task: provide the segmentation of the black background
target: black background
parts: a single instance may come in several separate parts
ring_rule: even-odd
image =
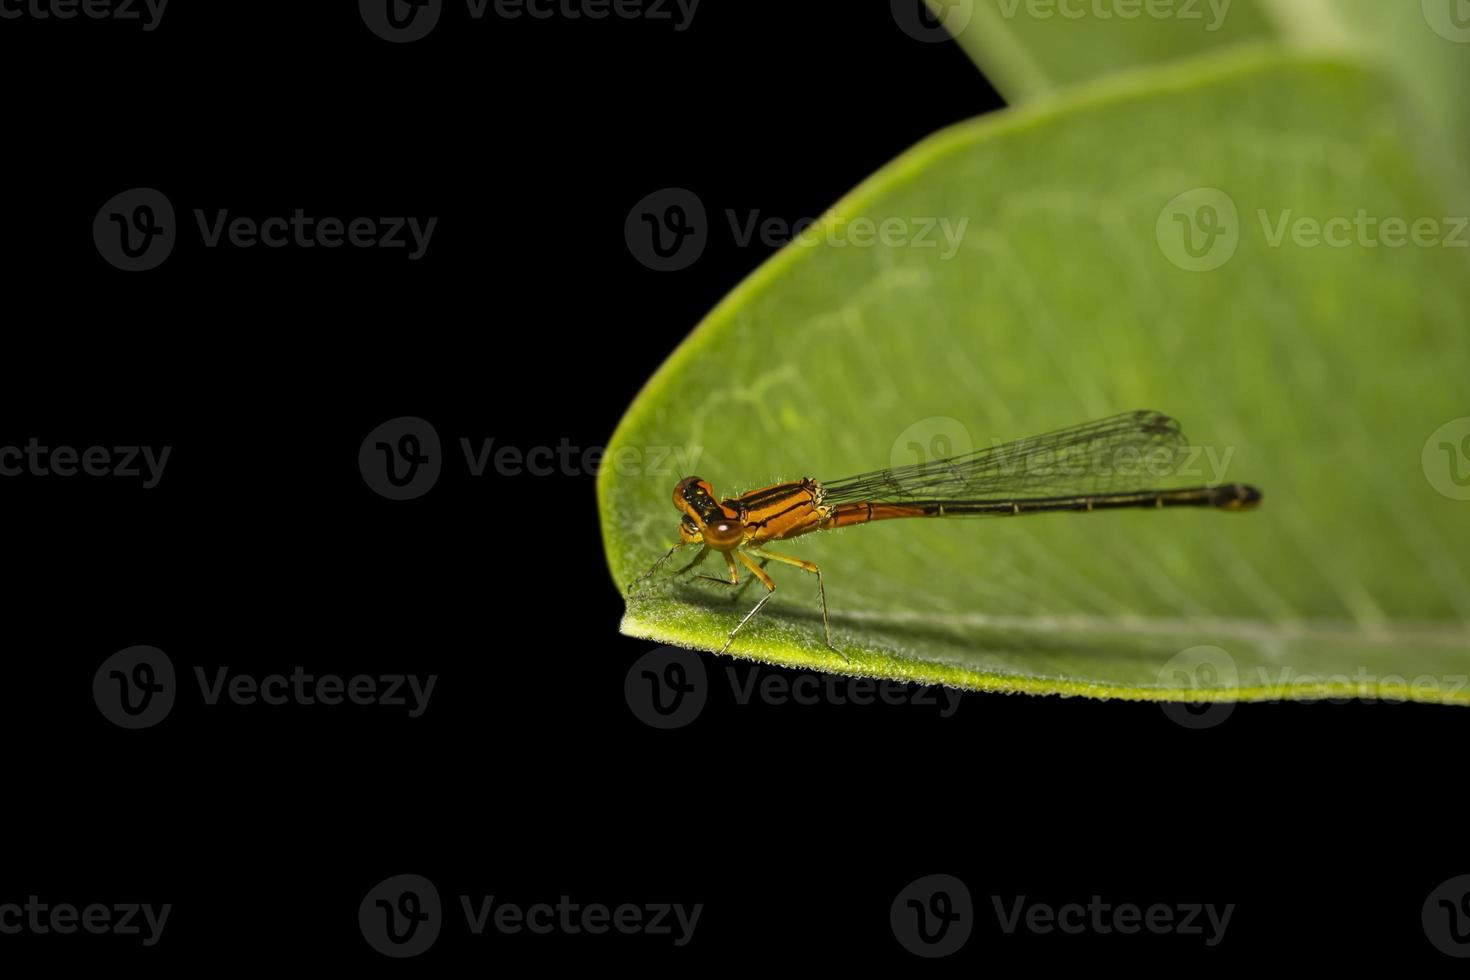
[[[392,46],[365,30],[354,3],[171,4],[156,32],[116,21],[0,20],[6,146],[5,331],[0,445],[172,445],[159,487],[119,479],[23,477],[0,481],[5,533],[4,848],[0,901],[174,903],[157,947],[119,936],[0,936],[0,963],[32,956],[251,967],[301,962],[369,969],[395,965],[370,949],[357,928],[357,903],[379,879],[406,872],[429,876],[452,909],[439,943],[404,968],[537,963],[919,968],[888,928],[889,903],[911,879],[941,871],[965,879],[979,907],[975,937],[943,966],[980,972],[1007,961],[1256,962],[1274,945],[1305,959],[1456,966],[1427,944],[1418,917],[1429,890],[1464,867],[1464,721],[1455,709],[1415,705],[1243,705],[1211,730],[1187,731],[1155,705],[967,693],[953,718],[925,706],[736,704],[723,672],[798,675],[707,656],[712,700],[692,725],[654,731],[628,708],[623,679],[650,644],[618,635],[621,601],[603,562],[592,474],[471,478],[455,454],[460,437],[519,446],[602,446],[644,380],[709,307],[772,252],[720,231],[691,269],[661,274],[639,264],[624,241],[624,219],[640,197],[668,186],[694,190],[710,210],[811,218],[896,154],[937,129],[1002,105],[958,47],[918,43],[898,28],[887,3],[705,1],[685,32],[654,20],[472,20],[453,2],[430,38]],[[467,936],[455,895],[518,901],[705,903],[693,943],[677,950],[665,936]],[[315,216],[438,216],[428,255],[410,263],[401,251],[203,248],[192,209],[265,217],[300,208]],[[1225,943],[1207,950],[1199,937],[1001,935],[988,896],[1046,901],[1235,903]],[[426,714],[353,706],[203,706],[191,681],[194,667],[266,674],[299,666],[315,674],[437,673]],[[371,492],[357,470],[357,446],[377,424],[406,414],[431,420],[451,454],[439,484],[419,501],[392,503]],[[158,727],[126,732],[101,717],[89,690],[106,656],[136,643],[166,650],[185,681],[180,703]],[[124,274],[101,260],[89,229],[104,200],[139,185],[164,191],[184,225],[175,253],[153,272]]]

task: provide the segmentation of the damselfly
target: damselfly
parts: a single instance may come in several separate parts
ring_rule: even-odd
[[[683,515],[679,528],[680,540],[629,588],[630,593],[682,547],[699,546],[699,552],[676,576],[698,567],[712,551],[720,553],[729,571],[729,579],[706,575],[697,577],[731,587],[739,586],[741,564],[766,588],[766,593],[730,632],[721,653],[728,650],[736,635],[774,595],[776,585],[764,568],[771,561],[791,565],[816,575],[826,643],[833,650],[821,569],[813,562],[767,550],[765,545],[813,532],[899,518],[994,516],[1014,516],[1063,511],[1087,512],[1127,508],[1203,507],[1234,511],[1258,506],[1263,494],[1253,486],[1235,483],[1177,489],[1142,489],[1151,478],[1171,473],[1186,444],[1178,423],[1159,412],[1137,411],[957,456],[872,472],[822,484],[809,478],[779,483],[720,501],[709,483],[695,475],[681,480],[674,489],[673,502]]]

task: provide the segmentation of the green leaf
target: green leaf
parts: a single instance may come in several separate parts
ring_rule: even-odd
[[[1470,194],[1465,191],[1465,174],[1470,171],[1470,114],[1464,107],[1465,94],[1470,91],[1470,0],[1423,0],[1385,3],[1381,0],[1270,0],[1270,12],[1287,41],[1302,48],[1331,48],[1358,57],[1391,73],[1418,114],[1414,126],[1423,155],[1461,212],[1470,205]]]
[[[1277,38],[1277,26],[1258,0],[926,0],[930,8],[996,87],[1011,102],[1025,101],[1122,70],[1155,66],[1179,59],[1213,52],[1241,43]]]
[[[932,10],[1000,92],[1013,102],[1022,102],[1116,73],[1160,65],[1260,41],[1274,41],[1296,49],[1333,52],[1358,58],[1391,73],[1419,115],[1413,134],[1430,166],[1448,168],[1439,178],[1448,192],[1461,192],[1470,162],[1470,112],[1465,112],[1464,97],[1470,90],[1470,0],[1045,0],[927,0]],[[1463,208],[1468,194],[1461,194],[1457,206]]]
[[[1470,703],[1470,489],[1456,482],[1470,477],[1470,251],[1443,241],[1459,234],[1405,148],[1411,136],[1385,79],[1353,64],[1297,58],[1268,47],[1118,77],[938,133],[872,177],[727,297],[653,376],[615,432],[597,482],[606,549],[615,582],[626,587],[677,539],[672,483],[694,471],[726,496],[800,475],[829,480],[943,451],[961,451],[1143,407],[1177,416],[1201,453],[1189,483],[1240,480],[1263,488],[1265,505],[1249,513],[1180,510],[893,522],[810,535],[777,548],[821,564],[840,657],[824,648],[814,581],[798,569],[773,566],[777,595],[737,638],[730,653],[760,661],[982,689],[1201,700],[1358,695]],[[733,602],[725,588],[658,577],[626,610],[626,634],[716,651],[760,592],[757,585]],[[859,245],[852,238],[860,217],[920,231],[928,218],[969,221],[955,253],[915,242]],[[1357,218],[1435,221],[1441,246],[1371,247],[1351,223]],[[1349,246],[1312,245],[1301,220],[1348,219]]]

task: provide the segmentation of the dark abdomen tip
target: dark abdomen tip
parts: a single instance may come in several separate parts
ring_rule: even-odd
[[[1218,507],[1229,510],[1240,510],[1251,509],[1258,506],[1262,502],[1263,496],[1262,492],[1254,486],[1243,484],[1230,484],[1218,488]]]

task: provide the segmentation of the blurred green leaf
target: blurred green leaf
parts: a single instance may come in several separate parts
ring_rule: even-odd
[[[1015,104],[1121,71],[1150,67],[1260,41],[1274,41],[1299,50],[1346,54],[1388,70],[1402,87],[1420,117],[1408,129],[1431,168],[1444,167],[1441,190],[1465,208],[1464,175],[1470,168],[1470,115],[1463,102],[1470,91],[1470,0],[925,0],[937,16],[1002,94]]]
[[[1407,0],[1401,3],[1376,0],[1270,0],[1271,13],[1287,40],[1301,48],[1330,48],[1359,57],[1390,72],[1406,92],[1418,115],[1410,123],[1423,157],[1439,179],[1441,191],[1460,212],[1470,206],[1465,177],[1470,171],[1470,114],[1465,107],[1466,94],[1470,92],[1470,0]]]
[[[1278,36],[1276,25],[1257,0],[926,0],[930,8],[996,87],[1011,103],[1024,101],[1122,70],[1149,67],[1191,56],[1210,53],[1243,42],[1266,40]]]
[[[1470,254],[1410,152],[1408,124],[1382,74],[1344,62],[1300,59],[1269,46],[1116,77],[942,132],[892,162],[729,295],[655,374],[616,430],[597,483],[607,556],[616,582],[626,587],[678,538],[670,492],[679,475],[697,472],[726,495],[802,475],[828,480],[945,450],[957,452],[1142,407],[1174,414],[1200,451],[1192,481],[1245,480],[1265,490],[1265,506],[1247,514],[1176,511],[886,523],[808,536],[781,548],[822,565],[841,659],[824,648],[813,580],[802,571],[772,566],[779,591],[730,652],[761,661],[986,689],[1186,700],[1361,694],[1470,703],[1470,490],[1456,481],[1470,478]],[[732,601],[726,588],[655,577],[652,592],[630,602],[621,628],[633,635],[717,651],[760,587]],[[919,234],[934,218],[966,223],[952,256],[945,239],[857,245],[858,218]],[[1419,246],[1384,218],[1421,229]],[[1313,243],[1312,222],[1341,244]]]

